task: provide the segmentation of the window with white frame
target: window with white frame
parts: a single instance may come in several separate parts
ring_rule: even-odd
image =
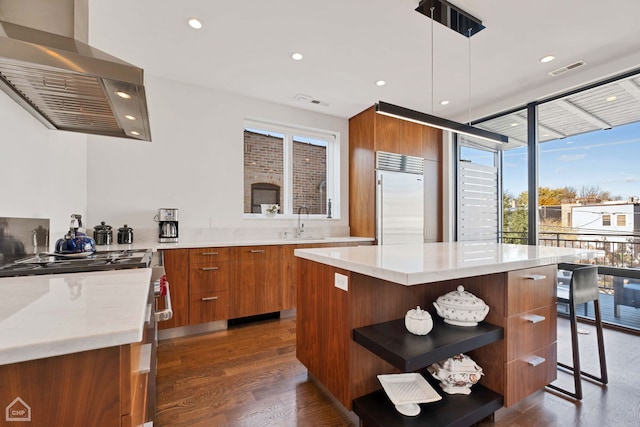
[[[609,214],[603,214],[602,217],[602,226],[611,226],[611,215]]]
[[[246,120],[244,131],[244,214],[261,213],[261,204],[277,204],[280,208],[277,214],[284,215],[296,214],[300,208],[305,213],[322,217],[338,217],[339,209],[339,136],[335,133],[255,121]]]
[[[625,227],[626,225],[626,215],[624,214],[617,214],[616,217],[616,225],[619,227]]]

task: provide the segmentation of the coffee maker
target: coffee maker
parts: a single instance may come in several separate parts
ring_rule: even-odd
[[[159,224],[159,243],[173,243],[178,242],[178,209],[174,208],[160,208],[157,216]]]

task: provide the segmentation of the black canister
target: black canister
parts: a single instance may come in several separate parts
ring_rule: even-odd
[[[117,240],[118,244],[132,244],[133,242],[133,229],[127,226],[127,224],[124,224],[124,226],[118,229]]]
[[[113,239],[112,226],[108,225],[102,220],[101,224],[94,227],[94,239],[97,245],[110,245]]]

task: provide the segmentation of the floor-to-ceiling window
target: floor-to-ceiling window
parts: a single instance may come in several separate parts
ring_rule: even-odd
[[[640,74],[629,73],[624,76],[530,104],[536,107],[536,132],[527,132],[527,109],[518,109],[477,122],[475,126],[507,135],[511,139],[501,150],[501,197],[503,206],[500,241],[572,247],[587,247],[600,249],[604,255],[595,260],[582,260],[599,264],[601,297],[604,318],[606,322],[640,330],[640,274],[628,268],[640,266],[640,176],[635,160],[640,158]],[[527,236],[527,215],[536,215],[538,222],[534,222],[537,234]],[[530,206],[531,179],[538,184],[533,186],[538,204]],[[530,144],[537,144],[537,161],[532,162]],[[583,311],[588,318],[594,314],[591,308]],[[564,284],[565,280],[559,276],[559,284]]]

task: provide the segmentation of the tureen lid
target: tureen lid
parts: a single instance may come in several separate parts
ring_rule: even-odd
[[[437,299],[438,304],[458,308],[477,309],[481,309],[486,306],[485,302],[468,291],[465,291],[463,286],[459,285],[456,290],[441,296]]]
[[[459,354],[443,361],[439,362],[441,369],[451,372],[482,372],[482,368],[481,368],[468,356],[464,354]]]

